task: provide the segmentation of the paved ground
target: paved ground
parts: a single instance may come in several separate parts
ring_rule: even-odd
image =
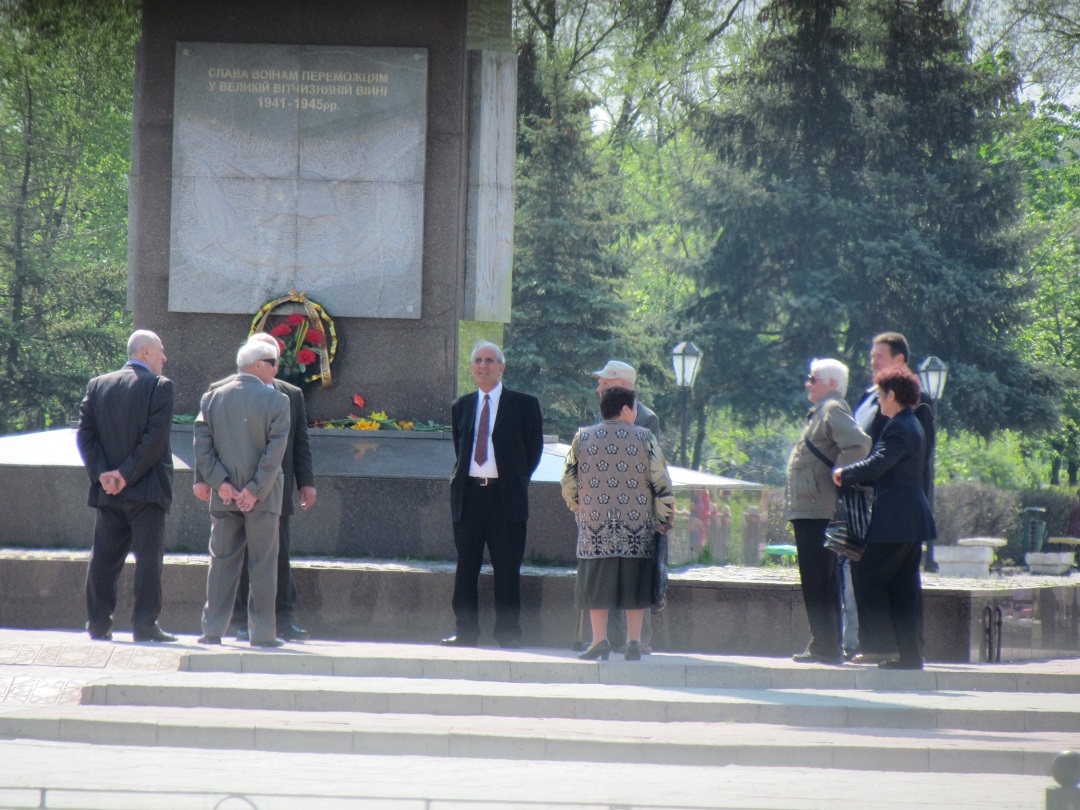
[[[679,726],[690,736],[727,735],[741,741],[759,740],[771,760],[757,766],[525,760],[519,758],[322,753],[100,744],[0,738],[0,807],[136,808],[309,809],[459,810],[466,807],[499,810],[514,808],[775,808],[779,810],[899,808],[1042,808],[1051,779],[1041,774],[950,773],[850,770],[839,767],[790,767],[784,748],[811,739],[816,746],[851,746],[858,728],[800,728],[778,725],[700,723]],[[83,633],[0,629],[0,715],[13,720],[24,714],[54,713],[71,729],[93,714],[167,714],[160,706],[84,706],[79,703],[82,686],[114,680],[163,684],[209,662],[208,656],[245,653],[243,668],[268,670],[318,658],[399,660],[403,667],[419,658],[434,665],[466,659],[478,666],[563,666],[573,655],[562,650],[449,650],[421,645],[314,642],[291,646],[291,653],[251,653],[247,646],[229,644],[217,651],[198,646],[190,636],[173,645],[134,644],[121,633],[113,643],[90,642]],[[861,691],[859,702],[936,711],[1015,712],[1019,699],[1029,714],[1073,716],[1080,708],[1059,692],[1016,694],[1017,685],[1051,678],[1071,686],[1080,678],[1080,659],[993,665],[932,665],[910,691]],[[804,676],[810,669],[782,659],[655,655],[638,665],[615,662],[595,665],[598,675],[632,672],[631,684],[615,685],[614,697],[634,700],[634,681],[689,663],[766,673],[776,681]],[[771,692],[778,702],[797,700],[824,705],[850,699],[837,684],[859,668],[815,668],[826,688]],[[1014,746],[1080,748],[1080,731],[1010,731]],[[1012,684],[1013,690],[971,694],[922,691],[950,679]],[[196,672],[204,682],[230,686],[258,674]],[[657,723],[617,721],[621,734],[655,737]],[[217,723],[249,722],[244,712],[214,708]],[[405,727],[418,718],[381,714],[378,722]],[[918,735],[900,730],[886,748]],[[971,744],[981,732],[970,731],[955,736]],[[851,686],[878,674],[864,669]],[[724,693],[714,699],[739,702],[740,695]],[[930,730],[929,737],[944,740],[946,732]],[[463,690],[458,681],[442,691]],[[571,740],[571,725],[559,733]]]

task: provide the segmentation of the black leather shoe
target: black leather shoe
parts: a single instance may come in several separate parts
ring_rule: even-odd
[[[101,633],[89,631],[89,636],[92,640],[105,641],[111,641],[113,637],[111,631],[101,632]]]
[[[309,631],[294,624],[281,625],[279,629],[279,635],[287,641],[302,641],[310,639],[310,633]]]
[[[285,640],[281,638],[276,638],[272,640],[262,641],[251,641],[250,644],[252,647],[265,648],[280,648],[285,644]]]
[[[896,659],[881,662],[877,665],[880,669],[891,670],[923,670],[923,663],[919,661],[910,662]]]
[[[502,648],[507,649],[521,649],[522,646],[520,640],[514,639],[502,641],[498,642]]]
[[[821,656],[808,652],[804,652],[791,656],[794,661],[800,663],[819,663],[829,665],[840,665],[844,663],[844,656],[829,657]]]
[[[457,647],[477,647],[477,639],[471,639],[455,635],[443,639],[438,643],[442,646]]]
[[[248,625],[241,625],[236,627],[236,639],[239,641],[249,641],[250,639]]]
[[[624,654],[624,661],[641,661],[641,646],[639,641],[628,641]]]
[[[612,648],[608,640],[604,639],[578,655],[578,658],[582,660],[598,660],[596,659],[608,660]]]
[[[151,627],[146,629],[133,632],[133,640],[136,642],[173,642],[177,641],[177,637],[164,631],[155,624]]]
[[[204,635],[197,638],[197,643],[205,645],[221,645],[222,641],[221,637],[217,636]]]

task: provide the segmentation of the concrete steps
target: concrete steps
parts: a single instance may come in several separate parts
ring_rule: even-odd
[[[0,713],[0,738],[121,746],[348,755],[392,755],[546,762],[584,762],[822,768],[890,772],[1044,775],[1056,751],[1075,746],[1080,726],[1080,670],[1043,665],[935,666],[920,672],[889,672],[870,667],[801,665],[785,660],[654,654],[641,662],[580,662],[568,651],[457,650],[425,645],[334,644],[322,642],[267,653],[230,645],[215,651],[195,647],[180,656],[178,672],[125,673],[93,680],[83,687],[80,706],[30,706]]]
[[[830,666],[797,664],[788,659],[664,653],[644,657],[640,663],[625,662],[616,654],[607,662],[581,662],[569,651],[470,649],[441,648],[430,645],[345,644],[323,643],[317,653],[312,645],[288,647],[276,653],[252,652],[244,645],[181,658],[179,669],[185,672],[416,678],[554,684],[590,683],[616,685],[733,689],[806,689],[908,691],[1049,692],[1080,693],[1080,672],[1077,667],[1024,663],[990,665],[976,664],[931,665],[921,671],[885,671],[873,666]]]
[[[117,679],[83,688],[83,705],[234,709],[286,712],[349,712],[677,723],[751,723],[807,727],[901,729],[943,729],[1006,732],[1080,732],[1080,701],[1071,693],[1009,693],[1008,706],[1004,707],[999,694],[970,691],[927,692],[807,689],[717,689],[620,685],[591,683],[557,684],[439,679],[246,674],[227,684],[214,673],[186,673],[145,678]]]
[[[279,710],[222,710],[206,708],[164,708],[87,706],[74,719],[56,706],[3,717],[0,736],[96,745],[357,755],[442,756],[472,759],[662,764],[700,766],[774,766],[896,772],[1045,775],[1050,758],[1075,736],[1054,733],[1009,735],[993,732],[938,732],[930,736],[897,729],[818,729],[756,724],[672,723],[410,714],[337,712],[301,713]]]

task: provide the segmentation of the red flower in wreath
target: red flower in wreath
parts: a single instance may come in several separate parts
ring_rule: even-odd
[[[263,306],[252,320],[249,335],[263,330],[276,338],[281,351],[278,378],[300,385],[321,380],[323,387],[330,385],[329,365],[333,362],[338,343],[334,322],[321,306],[307,298],[306,294],[290,290],[288,295],[273,299]],[[282,305],[290,307],[275,317],[273,313]]]

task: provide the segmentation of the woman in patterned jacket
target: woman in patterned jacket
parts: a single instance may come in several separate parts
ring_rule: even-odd
[[[588,660],[607,659],[612,649],[606,637],[608,610],[626,610],[628,642],[624,657],[628,661],[640,660],[643,610],[651,605],[656,533],[664,531],[673,511],[674,499],[664,459],[655,436],[647,429],[634,426],[637,410],[635,391],[616,386],[602,392],[600,404],[602,422],[579,429],[572,442],[562,478],[562,494],[569,507],[576,513],[578,526],[576,598],[579,608],[589,610],[593,645],[578,657]]]

